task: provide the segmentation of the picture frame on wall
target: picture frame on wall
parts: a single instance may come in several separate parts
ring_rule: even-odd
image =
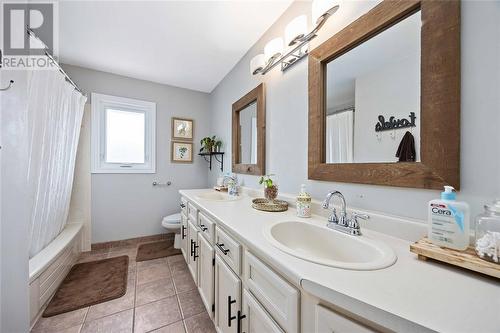
[[[194,134],[194,119],[188,119],[182,118],[172,117],[172,139],[177,140],[181,140],[192,141]]]
[[[171,148],[171,161],[174,163],[192,163],[193,161],[193,143],[191,142],[176,141],[172,141]]]

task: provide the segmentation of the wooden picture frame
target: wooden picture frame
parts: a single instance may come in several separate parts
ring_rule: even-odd
[[[460,20],[460,0],[439,1],[427,0],[385,0],[309,53],[309,120],[308,143],[308,178],[317,180],[430,189],[440,189],[445,185],[452,185],[458,190],[460,186]],[[325,95],[326,64],[332,60],[420,10],[422,19],[421,38],[421,113],[420,117],[421,135],[421,162],[325,164]]]
[[[262,83],[234,103],[232,105],[232,172],[241,174],[260,175],[265,175],[265,133],[266,121],[265,98],[264,83]],[[239,114],[244,108],[256,101],[257,115],[257,159],[256,164],[246,164],[240,163],[240,142],[241,136],[239,123],[240,123]]]
[[[174,141],[174,139],[171,143],[171,162],[174,163],[192,163],[193,161],[193,144],[192,142],[180,141]],[[180,149],[186,150],[183,152],[179,152]]]
[[[171,127],[172,139],[175,140],[181,140],[192,141],[194,137],[194,120],[185,118],[172,117],[171,122]],[[185,133],[179,130],[179,126],[184,124],[185,128],[183,129]]]

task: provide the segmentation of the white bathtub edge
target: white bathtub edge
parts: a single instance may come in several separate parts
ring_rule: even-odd
[[[68,223],[60,234],[46,247],[35,256],[29,260],[29,283],[32,283],[48,266],[55,261],[60,253],[68,246],[72,243],[76,236],[77,237],[83,226],[83,223],[79,222]]]

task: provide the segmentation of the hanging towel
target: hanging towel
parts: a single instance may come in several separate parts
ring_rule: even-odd
[[[415,162],[416,158],[415,143],[415,141],[413,136],[408,130],[403,137],[400,143],[395,156],[399,158],[399,162]]]

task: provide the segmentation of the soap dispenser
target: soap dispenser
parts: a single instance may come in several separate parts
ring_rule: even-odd
[[[298,217],[307,218],[311,217],[311,196],[306,192],[306,188],[304,183],[303,185],[302,183],[300,192],[297,198],[296,204],[297,208],[297,215]]]
[[[468,203],[456,201],[456,194],[453,187],[449,186],[444,186],[445,190],[441,194],[441,199],[431,200],[428,205],[428,214],[429,224],[428,237],[431,242],[436,245],[458,250],[463,250],[467,249],[469,245],[470,229],[470,211]]]

